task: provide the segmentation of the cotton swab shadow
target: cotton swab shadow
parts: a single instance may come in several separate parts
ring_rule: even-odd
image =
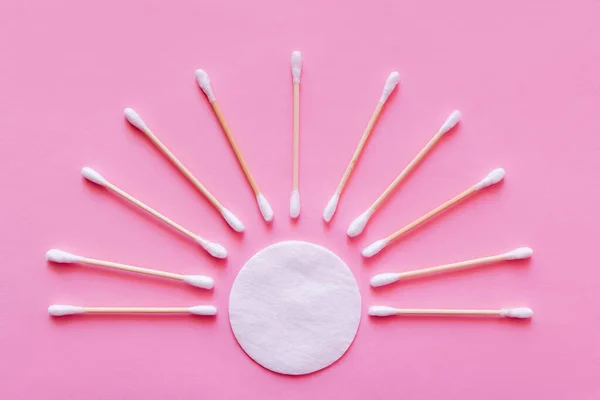
[[[382,325],[395,323],[399,324],[403,322],[407,324],[439,324],[441,320],[445,323],[464,324],[482,324],[482,323],[507,325],[516,326],[529,326],[532,322],[532,318],[526,318],[522,319],[516,318],[510,318],[491,316],[479,316],[457,315],[453,316],[449,315],[424,315],[420,316],[416,315],[407,315],[405,316],[373,317],[368,316],[369,320],[375,325]]]
[[[131,273],[126,271],[114,270],[82,264],[61,264],[48,261],[48,266],[53,269],[56,273],[67,276],[77,276],[80,274],[87,277],[105,279],[117,279],[129,284],[139,286],[146,286],[152,289],[168,288],[174,290],[179,290],[188,292],[199,298],[204,298],[208,299],[214,296],[214,289],[207,290],[195,287],[180,281],[144,274]]]
[[[213,257],[209,254],[198,244],[192,239],[181,234],[171,227],[128,201],[120,196],[115,195],[106,188],[85,182],[84,181],[86,189],[94,192],[94,196],[103,196],[108,199],[119,202],[135,212],[138,216],[154,225],[160,229],[168,233],[179,242],[192,246],[198,250],[202,257],[214,264],[224,266],[227,264],[227,259],[220,259]]]
[[[212,210],[212,213],[225,224],[228,228],[232,230],[223,218],[221,214],[208,200],[200,191],[195,188],[189,180],[182,175],[181,171],[171,162],[165,156],[139,129],[133,126],[126,120],[124,120],[124,124],[126,125],[128,130],[134,134],[138,141],[143,142],[143,146],[151,148],[153,152],[159,155],[159,158],[164,159],[166,164],[168,164],[168,168],[176,172],[173,178],[181,182],[185,185],[191,186],[196,196],[200,197],[205,204],[209,205]]]
[[[362,260],[361,259],[361,264],[365,267],[369,268],[373,265],[381,262],[379,259],[378,261],[379,255],[376,255],[372,257],[367,257],[361,256]],[[363,249],[364,245],[358,249],[359,254],[360,253],[361,253]],[[384,252],[387,250],[385,249],[382,251]]]
[[[448,136],[453,136],[460,133],[461,125],[459,124],[453,128],[441,138],[439,143],[429,150],[429,151],[425,158],[421,160],[419,164],[407,175],[404,178],[393,190],[385,200],[395,196],[401,199],[402,197],[403,187],[408,184],[412,180],[414,176],[419,174],[418,170],[421,164],[426,163],[428,158],[436,157],[435,153],[443,152],[444,141],[449,140]],[[383,201],[376,212],[372,216],[369,222],[365,228],[362,234],[366,233],[372,221],[377,219],[379,214],[385,215],[386,212],[391,213],[390,207],[393,206],[387,201]],[[402,162],[411,162],[406,160]],[[405,167],[399,166],[403,169]]]
[[[461,281],[465,276],[482,274],[482,279],[486,279],[486,273],[490,274],[497,273],[501,270],[505,270],[508,268],[528,268],[531,258],[517,260],[507,260],[491,264],[471,267],[460,270],[447,272],[443,272],[411,278],[407,278],[390,284],[378,287],[371,287],[371,292],[377,295],[387,293],[391,291],[400,290],[405,286],[412,285],[419,287],[419,285],[426,285],[432,282],[441,281],[445,281],[449,283],[454,280]],[[392,272],[402,272],[400,270]]]
[[[486,188],[483,192],[480,192],[461,200],[460,202],[446,209],[439,214],[433,217],[422,224],[407,232],[388,244],[381,252],[385,252],[396,246],[401,246],[404,241],[408,240],[413,236],[420,232],[427,232],[427,230],[433,229],[436,223],[455,214],[460,208],[467,207],[470,203],[475,201],[479,198],[484,198],[492,195],[498,191],[503,184],[504,186],[504,181],[501,181],[491,187]],[[378,255],[373,256],[368,259],[374,259],[378,257]],[[370,261],[366,260],[364,265],[369,265]]]
[[[62,316],[58,317],[48,316],[52,324],[59,325],[67,325],[83,323],[84,324],[99,324],[106,325],[123,323],[127,322],[146,323],[155,323],[160,322],[165,324],[167,320],[173,323],[190,323],[199,325],[210,326],[216,324],[217,320],[217,316],[199,316],[182,313],[177,313],[137,314],[133,313],[129,314],[110,314],[94,314],[74,315]]]

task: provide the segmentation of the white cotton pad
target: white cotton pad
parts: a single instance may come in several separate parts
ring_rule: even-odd
[[[321,246],[301,241],[287,241],[272,245],[258,252],[243,266],[235,280],[230,294],[229,313],[233,332],[242,349],[256,362],[267,369],[281,374],[298,375],[312,373],[331,365],[345,353],[354,339],[359,325],[361,314],[361,297],[354,277],[344,262],[335,254]]]

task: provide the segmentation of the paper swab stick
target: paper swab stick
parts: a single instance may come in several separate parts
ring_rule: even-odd
[[[370,282],[372,287],[378,287],[390,284],[408,278],[413,278],[438,273],[455,271],[467,268],[486,265],[501,261],[523,259],[530,258],[533,253],[533,249],[526,247],[522,247],[499,255],[479,258],[466,261],[443,265],[416,270],[399,273],[385,273],[374,275]]]
[[[507,308],[496,310],[451,309],[402,309],[385,306],[372,306],[369,308],[368,315],[376,317],[401,316],[411,315],[422,316],[434,315],[441,316],[490,316],[514,318],[525,319],[533,317],[533,311],[529,308],[522,307],[518,308]]]
[[[150,140],[176,167],[208,200],[219,212],[232,229],[240,233],[245,229],[243,223],[230,211],[222,205],[183,164],[158,138],[148,127],[138,114],[132,108],[126,108],[124,111],[125,116],[129,123],[145,134]]]
[[[413,159],[385,190],[373,204],[363,213],[352,222],[347,231],[348,236],[354,237],[360,234],[364,229],[371,217],[385,200],[393,191],[430,151],[440,139],[460,121],[461,115],[460,111],[454,110],[441,127],[437,133],[417,155]]]
[[[294,51],[291,56],[291,67],[293,79],[293,184],[293,188],[290,200],[290,217],[295,218],[299,217],[300,209],[299,182],[299,97],[300,79],[302,67],[302,57],[300,51]]]
[[[323,219],[327,222],[329,222],[335,213],[340,197],[347,182],[373,128],[378,119],[383,107],[391,93],[397,85],[399,81],[399,72],[391,72],[385,83],[382,94],[374,112],[371,117],[347,168],[344,173],[340,182],[335,192],[328,202],[323,213]]]
[[[226,258],[227,252],[225,248],[220,244],[211,242],[181,226],[127,193],[108,181],[102,176],[99,173],[88,167],[84,167],[82,170],[83,177],[90,181],[106,188],[121,197],[149,213],[158,219],[169,225],[180,232],[196,241],[201,246],[210,254],[217,258]]]
[[[195,315],[208,316],[212,316],[216,315],[217,311],[216,307],[208,305],[203,305],[188,307],[85,307],[69,305],[51,305],[48,309],[48,313],[52,316],[61,316],[81,314],[114,314],[133,313],[154,314],[177,313],[187,313]]]
[[[378,253],[389,244],[405,233],[421,225],[446,209],[484,188],[495,184],[501,181],[505,175],[505,171],[501,168],[497,168],[491,172],[479,182],[460,194],[449,200],[445,203],[439,206],[398,231],[383,239],[377,241],[366,247],[362,253],[364,257],[370,257]]]
[[[49,261],[62,264],[78,263],[99,266],[114,269],[149,275],[182,281],[193,286],[205,289],[212,289],[214,286],[214,280],[208,276],[198,275],[184,275],[168,272],[123,264],[113,262],[94,259],[80,256],[56,249],[51,249],[46,254],[46,259]]]
[[[252,175],[244,159],[242,154],[235,141],[227,123],[219,107],[212,89],[208,75],[204,70],[198,69],[195,73],[196,79],[198,84],[207,97],[220,124],[241,167],[255,195],[259,209],[265,221],[270,222],[273,218],[273,210],[265,197],[261,192]]]

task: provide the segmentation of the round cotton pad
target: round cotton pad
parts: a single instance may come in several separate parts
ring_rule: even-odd
[[[361,312],[361,299],[357,284],[350,270],[338,256],[324,247],[302,241],[288,241],[272,245],[258,252],[243,266],[235,280],[230,294],[229,315],[233,332],[239,344],[252,359],[264,367],[275,372],[292,375],[308,374],[329,366],[343,355],[352,343],[359,325]]]

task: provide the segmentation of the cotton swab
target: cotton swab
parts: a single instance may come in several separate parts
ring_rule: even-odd
[[[150,140],[175,166],[208,200],[219,212],[232,229],[240,233],[245,229],[243,223],[230,211],[222,205],[183,164],[158,138],[149,128],[139,115],[132,108],[126,108],[124,111],[125,116],[129,123],[146,135]]]
[[[413,159],[385,190],[373,204],[363,213],[352,222],[347,231],[348,236],[354,237],[360,234],[364,229],[371,217],[385,200],[392,192],[429,152],[440,139],[460,121],[461,113],[455,109],[440,128],[437,133],[427,144]]]
[[[362,253],[364,257],[371,257],[378,253],[389,244],[405,233],[417,227],[458,202],[482,189],[500,182],[505,177],[505,171],[501,168],[497,168],[491,172],[482,180],[465,191],[446,202],[398,231],[383,239],[377,241],[366,247]]]
[[[227,252],[225,248],[220,244],[211,242],[192,232],[171,220],[127,193],[108,181],[97,172],[88,167],[85,167],[81,170],[83,177],[90,181],[106,188],[149,213],[160,220],[187,236],[193,239],[205,249],[208,253],[217,258],[226,258]]]
[[[372,277],[370,282],[372,287],[378,287],[390,284],[408,278],[413,278],[436,273],[456,271],[467,268],[486,265],[501,261],[523,259],[530,258],[533,253],[533,249],[526,247],[522,247],[499,255],[479,258],[466,261],[443,265],[416,270],[399,273],[386,273],[378,274]]]
[[[369,308],[368,315],[376,317],[401,316],[413,315],[414,316],[429,316],[433,315],[442,316],[492,316],[512,318],[525,319],[531,318],[533,315],[533,311],[529,308],[522,307],[516,308],[507,308],[496,310],[487,310],[483,309],[479,310],[467,309],[462,310],[460,309],[402,309],[385,306],[372,306]]]
[[[210,82],[208,75],[203,69],[197,69],[195,74],[198,84],[207,97],[220,124],[241,167],[255,195],[259,209],[265,221],[268,222],[272,221],[273,217],[273,210],[265,197],[261,192],[252,175],[235,141],[227,123],[218,105],[213,91]]]
[[[290,200],[290,217],[295,218],[299,217],[300,209],[299,182],[299,97],[300,79],[302,67],[302,57],[300,51],[294,51],[291,56],[291,67],[293,79],[293,184],[293,188]]]
[[[397,85],[399,81],[399,73],[394,71],[388,77],[385,83],[382,94],[375,110],[372,115],[346,170],[345,171],[339,184],[335,192],[328,202],[323,213],[323,219],[327,222],[329,222],[335,213],[340,197],[347,182],[373,128],[378,119],[383,107],[391,93]]]
[[[130,313],[153,314],[180,313],[186,313],[203,316],[212,316],[216,315],[217,311],[216,307],[208,305],[201,305],[189,307],[85,307],[69,305],[51,305],[48,309],[48,313],[52,316],[63,316],[81,314],[119,314]]]
[[[182,281],[193,286],[205,289],[212,289],[214,286],[214,280],[209,277],[201,275],[184,275],[157,270],[144,268],[123,264],[84,257],[76,255],[57,249],[51,249],[46,254],[46,259],[52,262],[64,264],[78,263],[98,266],[155,276]]]

